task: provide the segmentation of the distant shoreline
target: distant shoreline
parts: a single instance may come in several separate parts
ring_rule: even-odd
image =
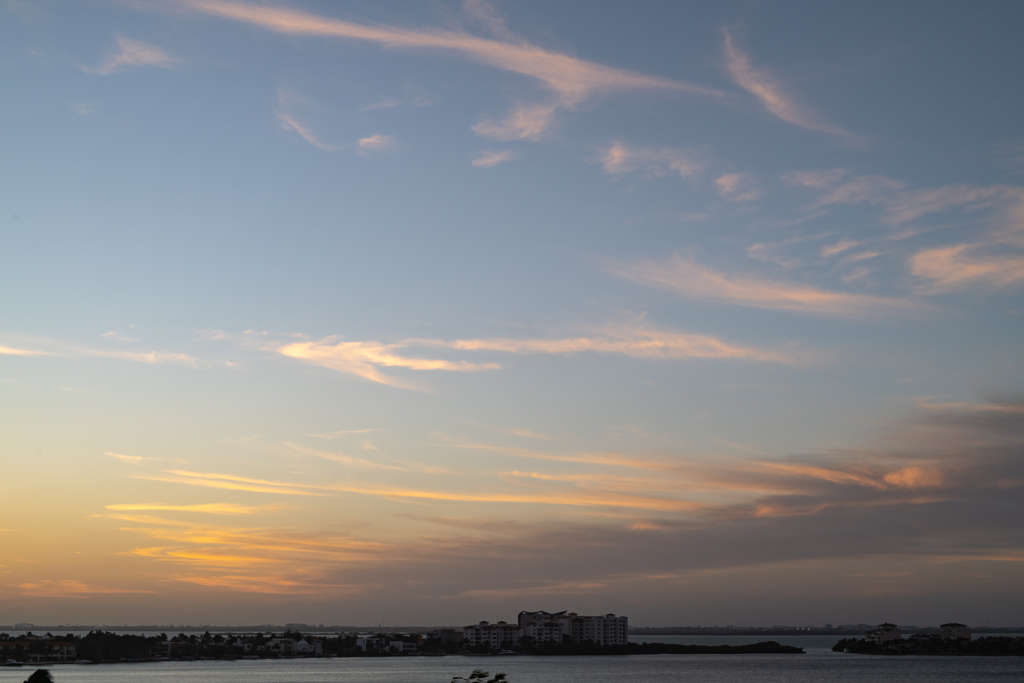
[[[428,633],[438,629],[459,629],[463,626],[394,626],[314,625],[289,623],[285,624],[241,625],[237,626],[205,625],[36,625],[0,625],[0,632],[31,631],[35,633],[84,632],[100,630],[116,632],[132,632],[201,633],[205,632],[234,633],[276,632],[290,629],[312,634],[353,633]],[[797,637],[802,636],[861,636],[872,627],[865,625],[864,628],[851,629],[759,628],[698,627],[684,626],[662,627],[633,627],[628,630],[628,636],[672,636],[687,635],[764,637],[771,636]],[[1024,626],[1012,627],[986,627],[973,628],[975,634],[1024,633]],[[901,627],[905,632],[922,633],[939,633],[939,627]]]

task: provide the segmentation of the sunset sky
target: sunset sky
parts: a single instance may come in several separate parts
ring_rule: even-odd
[[[1024,42],[1024,2],[688,2],[101,0],[5,0],[0,11],[0,459],[0,623],[197,623],[454,624],[513,618],[520,609],[627,614],[631,624],[1020,623],[1024,602]]]

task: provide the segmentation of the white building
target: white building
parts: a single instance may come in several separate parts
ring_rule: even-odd
[[[563,631],[562,624],[557,621],[530,621],[521,626],[523,637],[532,637],[535,643],[539,643],[551,640],[561,644],[563,637]]]
[[[484,644],[493,649],[502,649],[503,644],[516,644],[523,633],[518,626],[509,624],[503,621],[492,624],[486,621],[482,621],[477,624],[464,627],[463,632],[464,639],[472,646]]]
[[[623,645],[628,643],[628,619],[610,613],[603,616],[582,616],[570,614],[566,620],[568,631],[574,642],[591,641],[599,645]]]
[[[940,637],[945,641],[959,640],[964,639],[970,641],[972,637],[971,629],[967,626],[959,623],[952,622],[940,625]]]
[[[364,651],[374,651],[386,649],[386,642],[384,638],[373,636],[359,636],[356,640],[356,647]]]
[[[265,649],[283,655],[292,655],[294,652],[296,642],[290,638],[273,638],[266,644]]]
[[[408,654],[414,654],[417,650],[417,644],[412,642],[408,642],[397,640],[391,640],[388,644],[388,649],[394,652]]]
[[[865,639],[870,642],[881,644],[895,640],[899,640],[902,638],[901,633],[897,625],[886,622],[879,625],[877,629],[868,632]]]
[[[539,641],[553,639],[560,640],[562,636],[570,636],[574,642],[590,641],[600,645],[622,645],[628,643],[628,618],[611,614],[600,616],[586,616],[566,611],[551,613],[542,611],[532,612],[519,612],[519,625],[525,635],[531,635]],[[559,624],[561,635],[555,635],[549,624]]]

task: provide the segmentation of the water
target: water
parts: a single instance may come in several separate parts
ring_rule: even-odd
[[[335,658],[287,660],[180,662],[91,665],[52,665],[48,667],[58,683],[448,683],[454,675],[466,676],[475,668],[507,673],[512,683],[665,683],[681,681],[696,683],[820,683],[824,681],[844,683],[985,683],[1024,680],[1024,657],[880,657],[836,653],[826,650],[813,650],[804,655],[667,655],[556,657],[525,656],[515,657],[445,657]],[[34,669],[28,666],[19,668],[0,668],[0,683],[22,683]]]

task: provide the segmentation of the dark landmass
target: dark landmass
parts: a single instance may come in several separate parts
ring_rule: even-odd
[[[971,640],[945,640],[933,635],[916,634],[908,638],[893,640],[880,644],[861,639],[841,639],[831,650],[859,654],[890,655],[935,655],[958,656],[966,655],[981,656],[1024,656],[1024,637],[984,637]]]
[[[667,627],[642,627],[629,629],[629,636],[645,635],[718,635],[763,637],[768,636],[798,636],[817,635],[840,636],[862,636],[867,631],[874,629],[874,624],[841,625],[831,629],[820,627],[779,628],[757,627],[687,627],[683,626]],[[1024,626],[1016,627],[994,627],[981,626],[972,629],[977,634],[1024,633]],[[904,632],[927,634],[939,634],[940,628],[936,626],[920,627],[912,625],[901,625],[900,629]]]
[[[377,625],[371,626],[339,625],[311,625],[298,623],[266,624],[227,626],[201,624],[197,625],[152,624],[148,625],[89,625],[73,624],[51,625],[0,625],[0,631],[6,632],[31,630],[36,633],[54,633],[104,631],[116,632],[193,633],[213,632],[234,633],[281,632],[287,630],[299,631],[306,633],[428,633],[440,628],[452,628],[461,629],[463,626],[399,626],[385,627]]]
[[[498,651],[484,645],[469,646],[466,641],[446,643],[437,638],[422,638],[415,634],[382,634],[377,648],[360,649],[357,634],[343,634],[333,637],[287,630],[282,633],[231,634],[211,633],[144,636],[96,630],[84,636],[43,634],[11,636],[0,632],[0,663],[10,661],[26,663],[96,663],[332,657],[442,656],[446,654],[498,655]],[[689,645],[658,643],[631,643],[623,645],[603,646],[590,641],[574,642],[567,637],[563,642],[545,641],[537,644],[530,638],[523,638],[517,643],[503,644],[502,654],[562,655],[726,654],[803,654],[802,648],[781,645],[773,641],[744,645]],[[409,643],[410,651],[394,646]]]
[[[835,628],[831,629],[817,628],[744,628],[722,627],[668,627],[646,628],[631,628],[628,633],[632,636],[649,635],[701,635],[746,636],[762,637],[767,636],[792,636],[825,635],[835,636],[850,635],[861,635],[872,627],[868,625],[858,626],[854,628]],[[934,632],[939,632],[937,627]]]
[[[659,643],[630,643],[626,645],[616,645],[603,647],[589,644],[564,644],[550,648],[538,647],[532,654],[593,655],[642,655],[665,654],[804,654],[803,648],[781,645],[773,640],[745,645],[690,645]]]

